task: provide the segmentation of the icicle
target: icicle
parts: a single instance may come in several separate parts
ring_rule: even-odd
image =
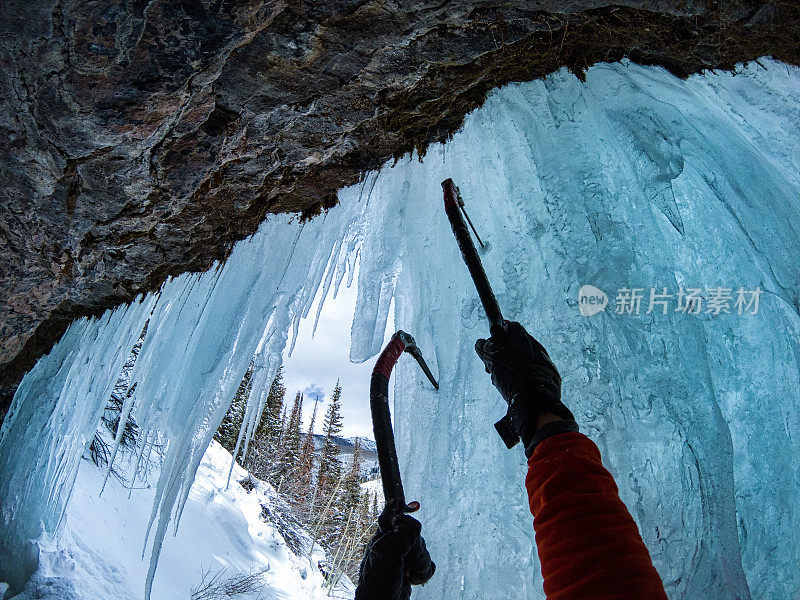
[[[58,343],[22,380],[0,432],[0,525],[0,579],[14,576],[15,561],[27,554],[22,548],[43,531],[54,532],[63,518],[64,510],[69,499],[80,459],[96,431],[103,410],[123,365],[148,315],[153,298],[138,300],[98,319],[83,319],[73,323]]]
[[[145,455],[145,450],[150,447],[152,442],[150,440],[154,437],[153,432],[145,431],[142,436],[139,450],[137,453],[134,469],[131,479],[128,497],[130,499],[136,479],[141,468],[143,457],[149,455],[150,449]]]
[[[134,404],[134,398],[132,394],[128,394],[125,399],[118,423],[111,455],[109,459],[100,492],[101,496],[105,488],[108,478],[112,471],[114,461],[116,457],[125,429],[127,425],[129,416]]]
[[[319,298],[319,300],[312,330],[312,337],[315,334],[322,309],[333,279],[338,269],[338,264],[337,260],[342,244],[342,240],[336,240],[331,257],[327,267]]]

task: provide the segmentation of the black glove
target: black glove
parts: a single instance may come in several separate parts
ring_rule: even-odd
[[[502,326],[493,326],[489,340],[478,339],[474,348],[491,376],[492,382],[509,405],[508,415],[495,426],[510,448],[521,438],[525,447],[526,455],[530,457],[537,444],[547,437],[566,431],[578,431],[572,412],[561,401],[561,377],[544,347],[528,333],[520,323],[504,321]],[[543,412],[552,412],[563,420],[547,424],[538,432],[536,428],[538,415]]]
[[[424,584],[434,575],[435,567],[421,535],[421,525],[419,521],[405,514],[398,514],[398,501],[389,502],[378,520],[378,531],[367,546],[360,568],[359,584],[355,594],[355,600],[409,600],[411,593],[411,585]]]

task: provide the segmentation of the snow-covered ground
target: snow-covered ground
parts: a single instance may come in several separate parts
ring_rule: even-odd
[[[310,557],[294,555],[276,527],[260,518],[263,503],[273,510],[277,501],[274,490],[267,484],[258,481],[257,488],[248,493],[238,482],[248,474],[236,465],[229,489],[225,489],[231,455],[214,441],[205,455],[192,488],[176,534],[166,537],[151,595],[153,600],[190,600],[194,589],[217,574],[220,581],[237,575],[260,573],[258,589],[249,594],[219,597],[241,600],[313,600],[325,598],[352,598],[353,585],[346,579],[333,591],[323,588],[323,577],[317,565],[325,559],[324,552],[317,545]],[[142,600],[148,565],[149,551],[142,557],[143,540],[154,497],[153,488],[128,490],[112,476],[100,496],[104,471],[85,459],[81,464],[73,494],[58,542],[43,540],[39,570],[26,591],[14,600],[41,598],[56,600]]]
[[[379,506],[382,506],[384,502],[384,497],[383,493],[382,482],[380,478],[366,481],[361,483],[361,487],[362,491],[368,493],[372,497],[377,497]]]

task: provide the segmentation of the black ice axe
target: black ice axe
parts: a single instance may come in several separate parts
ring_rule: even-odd
[[[406,352],[413,356],[435,389],[440,388],[428,367],[412,336],[402,331],[397,331],[393,336],[378,358],[372,372],[370,388],[370,403],[373,426],[384,495],[387,507],[392,506],[395,513],[391,516],[392,522],[388,525],[393,526],[395,518],[401,514],[416,511],[420,506],[418,502],[406,503],[399,468],[388,402],[388,385],[392,370],[402,353]]]
[[[504,320],[495,296],[492,290],[478,253],[470,235],[467,225],[467,220],[479,242],[483,246],[475,228],[468,216],[459,189],[449,177],[441,183],[444,195],[444,207],[459,248],[478,293],[481,302],[490,325],[490,330],[503,327]],[[519,436],[511,425],[508,414],[495,424],[495,428],[509,449],[519,442]]]

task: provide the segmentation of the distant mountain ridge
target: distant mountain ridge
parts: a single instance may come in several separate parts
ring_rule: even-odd
[[[353,437],[349,437],[333,436],[333,439],[342,452],[348,453],[352,453],[355,447],[356,441],[360,441],[363,454],[377,453],[376,442],[371,439],[357,436]],[[321,434],[314,434],[315,448],[321,448],[325,440],[325,436]]]
[[[339,436],[333,436],[334,441],[339,449],[344,465],[350,465],[357,440],[361,442],[361,454],[362,466],[361,471],[364,476],[371,477],[375,475],[379,472],[376,442],[368,438],[355,436],[347,438]],[[314,434],[313,437],[316,450],[321,449],[325,442],[325,436],[320,434]]]

